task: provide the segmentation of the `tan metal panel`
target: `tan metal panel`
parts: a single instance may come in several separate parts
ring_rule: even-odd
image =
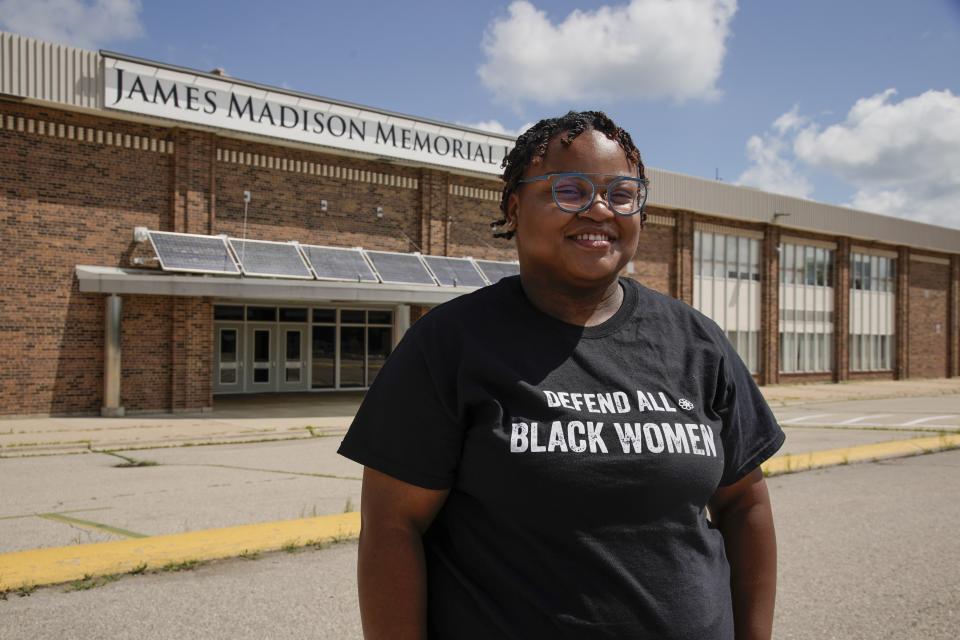
[[[99,108],[101,100],[99,89],[102,85],[101,59],[98,53],[68,46],[45,42],[11,33],[0,32],[0,93],[25,98],[87,108]]]
[[[690,211],[735,219],[777,224],[784,228],[846,236],[854,238],[942,250],[951,253],[960,253],[960,230],[948,228],[760,191],[756,189],[649,168],[648,173],[651,182],[649,201],[651,205]],[[774,217],[775,213],[788,215]]]

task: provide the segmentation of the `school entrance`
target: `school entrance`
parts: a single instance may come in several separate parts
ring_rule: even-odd
[[[214,394],[226,394],[305,391],[355,390],[369,388],[401,335],[395,320],[395,308],[316,306],[254,305],[219,303],[214,305]]]

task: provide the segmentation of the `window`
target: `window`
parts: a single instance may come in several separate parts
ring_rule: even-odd
[[[780,246],[780,294],[779,298],[780,350],[780,372],[787,373],[828,372],[833,369],[833,306],[834,250],[828,246],[787,242]]]
[[[214,319],[224,321],[243,321],[244,315],[244,311],[243,306],[214,305]]]
[[[851,280],[850,285],[849,342],[849,367],[851,371],[878,371],[891,370],[893,366],[895,297],[895,258],[853,251],[850,257]]]
[[[759,367],[760,291],[760,240],[746,235],[738,235],[734,233],[722,233],[697,229],[694,233],[694,306],[718,323],[751,372],[757,372]]]

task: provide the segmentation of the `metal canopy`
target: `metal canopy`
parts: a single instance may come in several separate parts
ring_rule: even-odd
[[[292,279],[228,278],[214,276],[164,272],[152,269],[131,269],[99,266],[77,265],[75,269],[81,292],[193,297],[208,297],[222,299],[279,302],[318,302],[327,303],[350,302],[381,304],[396,304],[437,305],[477,289],[473,287],[442,287],[431,285],[343,282]]]
[[[295,244],[255,240],[243,240],[230,237],[228,241],[233,250],[244,275],[308,279],[313,279],[313,275],[300,252]]]
[[[172,271],[229,275],[240,275],[240,269],[231,255],[225,238],[221,236],[210,236],[154,231],[148,231],[148,238],[158,258],[161,267],[166,271]]]

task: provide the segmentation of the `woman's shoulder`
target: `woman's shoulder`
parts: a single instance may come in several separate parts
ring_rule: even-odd
[[[509,276],[495,283],[457,297],[431,308],[411,326],[410,330],[415,335],[444,333],[452,331],[458,333],[473,327],[484,327],[489,328],[492,323],[504,319],[504,308],[514,300],[518,288],[519,276]]]

